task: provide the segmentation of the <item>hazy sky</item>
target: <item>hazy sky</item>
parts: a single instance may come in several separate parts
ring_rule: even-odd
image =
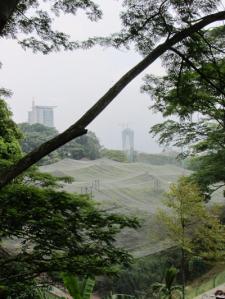
[[[133,51],[120,51],[109,48],[104,48],[97,47],[87,51],[82,50],[70,52],[63,52],[46,55],[38,54],[22,50],[16,41],[1,39],[0,43],[1,47],[1,60],[3,67],[1,71],[1,85],[12,90],[14,94],[8,103],[12,110],[16,122],[27,122],[27,113],[34,98],[37,105],[51,105],[58,106],[55,110],[55,127],[60,131],[64,130],[74,122],[101,96],[106,92],[108,88],[141,59],[141,56]],[[112,103],[89,127],[99,137],[101,144],[108,148],[121,149],[121,134],[122,126],[126,124],[135,131],[135,149],[139,151],[156,152],[161,150],[148,132],[151,125],[160,121],[162,116],[153,114],[149,111],[150,99],[147,95],[140,94],[139,90],[142,83],[143,73],[128,86]],[[106,34],[118,30],[120,26],[118,15],[120,8],[120,1],[110,0],[98,0],[104,11],[104,19],[96,23],[91,23],[82,13],[75,17],[66,17],[58,21],[57,25],[60,30],[70,33],[74,39],[84,39],[89,36]],[[163,70],[158,60],[147,71],[155,74],[162,74]]]

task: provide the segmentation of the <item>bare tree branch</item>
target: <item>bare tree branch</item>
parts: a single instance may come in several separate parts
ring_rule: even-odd
[[[220,11],[220,12],[206,16],[199,22],[178,32],[161,44],[159,45],[148,55],[140,62],[130,70],[115,83],[82,117],[68,129],[62,133],[45,143],[22,158],[14,165],[0,175],[0,188],[3,187],[46,155],[73,139],[86,133],[87,131],[85,128],[102,112],[124,88],[136,77],[144,70],[153,63],[153,62],[174,45],[213,22],[225,19],[225,11]]]

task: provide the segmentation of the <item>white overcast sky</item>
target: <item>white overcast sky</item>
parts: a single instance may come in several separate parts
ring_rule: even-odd
[[[0,39],[1,51],[1,60],[3,67],[0,72],[1,76],[1,86],[8,88],[13,91],[13,97],[7,101],[13,112],[15,122],[27,122],[27,114],[31,107],[32,99],[35,99],[36,105],[51,105],[58,106],[55,110],[55,126],[61,132],[78,119],[98,98],[104,94],[111,85],[140,60],[141,56],[133,51],[119,51],[114,49],[97,47],[87,51],[80,50],[71,52],[63,52],[46,55],[34,54],[30,50],[24,51],[15,41]],[[133,129],[135,134],[135,149],[139,151],[152,152],[157,152],[161,150],[148,132],[150,127],[161,120],[161,116],[153,114],[149,111],[150,99],[147,95],[140,94],[139,90],[142,83],[143,74],[133,81],[93,123],[88,128],[96,133],[102,145],[108,148],[121,149],[121,131],[124,124]],[[75,17],[65,17],[57,22],[58,29],[70,33],[74,39],[84,39],[90,36],[105,35],[120,29],[120,23],[118,15],[120,9],[120,1],[110,0],[98,0],[104,12],[103,20],[96,23],[90,22],[83,14],[79,14]],[[159,60],[147,70],[154,74],[164,74]]]

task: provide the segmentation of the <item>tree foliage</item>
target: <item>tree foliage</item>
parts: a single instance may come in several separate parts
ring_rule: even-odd
[[[18,42],[25,48],[31,48],[35,51],[40,51],[46,54],[52,51],[57,51],[61,49],[72,50],[81,47],[88,47],[92,46],[96,43],[109,44],[118,47],[122,46],[129,47],[130,44],[134,43],[137,49],[143,54],[148,54],[160,40],[172,35],[186,26],[191,24],[205,15],[217,11],[220,4],[220,0],[207,0],[203,1],[199,0],[189,1],[163,0],[156,2],[153,0],[123,0],[122,4],[123,8],[120,16],[122,25],[121,31],[106,38],[91,38],[85,42],[79,43],[75,41],[71,41],[69,37],[65,32],[61,32],[54,30],[54,18],[58,17],[62,14],[70,14],[75,15],[78,10],[83,10],[91,21],[99,20],[102,16],[102,12],[99,7],[94,1],[88,0],[74,0],[70,1],[64,0],[59,0],[52,2],[48,0],[44,10],[41,1],[37,0],[24,1],[18,1],[15,11],[10,16],[2,34],[4,36],[18,38]],[[26,36],[22,41],[17,37],[23,32]],[[12,7],[15,7],[13,2]]]
[[[83,158],[92,159],[90,160],[96,159],[100,157],[100,149],[101,147],[99,141],[96,136],[93,132],[89,131],[86,135],[80,137],[75,140],[73,140],[60,148],[54,152],[43,158],[38,164],[41,165],[53,163],[61,159],[67,158],[76,159],[78,160]],[[23,134],[23,138],[21,140],[21,145],[23,152],[28,153],[45,142],[57,135],[58,131],[54,128],[48,127],[41,124],[33,124],[23,123],[18,125]]]
[[[12,14],[10,14],[1,34],[3,36],[9,38],[17,39],[18,43],[25,49],[30,48],[35,52],[39,51],[46,54],[53,51],[58,51],[62,49],[67,50],[72,50],[78,48],[78,43],[71,40],[69,35],[64,32],[58,31],[55,28],[54,23],[54,18],[60,17],[63,14],[68,14],[75,15],[78,10],[83,10],[91,21],[95,21],[101,18],[102,13],[98,6],[94,1],[88,0],[74,0],[70,1],[66,0],[46,1],[45,5],[43,5],[42,1],[36,0],[30,0],[28,1],[22,0],[18,2]],[[7,16],[7,11],[11,9],[10,6],[14,7],[14,1],[10,0],[9,3],[1,6],[2,12],[0,15],[1,19],[4,14],[4,11]]]
[[[115,161],[122,162],[128,162],[127,156],[126,155],[123,151],[119,150],[107,149],[105,148],[101,150],[101,154],[102,156]]]
[[[183,299],[185,296],[185,284],[186,280],[185,269],[187,261],[192,257],[197,257],[208,261],[223,260],[225,255],[224,247],[225,243],[225,230],[224,225],[222,225],[219,219],[219,215],[213,214],[211,209],[210,211],[205,204],[199,188],[197,185],[189,181],[189,179],[185,177],[181,177],[176,184],[171,185],[165,201],[165,205],[166,209],[160,210],[158,214],[158,218],[163,225],[168,236],[176,246],[180,249],[181,253],[180,267],[182,275],[182,287]]]
[[[167,194],[167,198],[164,202],[165,206],[170,210],[161,210],[159,213],[159,218],[165,226],[168,235],[179,248],[182,248],[189,254],[205,258],[211,260],[218,257],[223,258],[224,254],[224,249],[225,231],[224,227],[220,222],[216,214],[214,216],[211,209],[210,211],[205,204],[199,188],[197,185],[189,181],[188,177],[181,177],[176,184],[172,184]]]
[[[212,1],[208,0],[204,1],[198,0],[191,1],[167,0],[153,1],[155,0],[123,0],[123,9],[120,16],[122,25],[120,32],[112,34],[110,37],[104,38],[97,38],[91,39],[91,41],[105,45],[110,45],[117,48],[123,47],[128,48],[133,44],[141,54],[146,55],[151,51],[160,40],[171,36],[186,26],[192,24],[205,15],[214,12],[218,9],[220,2],[219,0],[214,0]]]
[[[77,138],[61,147],[56,151],[58,152],[60,157],[62,158],[71,157],[69,158],[80,160],[78,159],[86,158],[92,160],[94,160],[100,158],[101,154],[101,146],[99,141],[94,132],[90,131],[85,135]]]
[[[168,74],[161,78],[154,77],[149,75],[145,77],[145,83],[141,90],[150,94],[155,102],[151,107],[152,110],[163,113],[163,116],[170,118],[164,122],[156,125],[151,128],[152,133],[159,136],[159,143],[174,145],[182,148],[184,156],[196,156],[192,161],[192,166],[195,161],[195,172],[192,177],[194,181],[198,183],[205,195],[206,199],[220,186],[224,184],[224,167],[222,162],[224,158],[225,122],[225,92],[223,83],[225,78],[225,62],[223,56],[225,50],[224,46],[221,42],[224,36],[224,26],[220,26],[208,31],[204,31],[194,36],[192,41],[181,47],[168,57],[167,66]],[[179,117],[180,121],[171,119],[174,116]]]
[[[141,297],[144,298],[152,298],[153,296],[151,285],[157,281],[162,281],[164,276],[165,269],[171,265],[175,260],[171,253],[165,251],[160,253],[135,259],[134,263],[133,263],[127,267],[122,267],[121,270],[116,277],[115,277],[110,281],[107,292],[110,292],[122,294],[128,294],[137,298]],[[104,295],[104,290],[101,291],[101,287],[99,287],[100,291],[100,295]]]
[[[14,162],[19,158],[21,157],[21,153],[22,153],[20,149],[19,140],[21,138],[21,134],[19,130],[11,118],[11,113],[8,109],[4,101],[0,99],[0,160],[4,160],[3,164],[6,163],[6,164]]]
[[[18,125],[23,135],[20,142],[22,150],[24,153],[28,153],[45,142],[58,134],[57,130],[56,129],[51,127],[47,127],[41,124],[36,123],[31,125],[27,123],[22,123]],[[59,156],[58,156],[57,152],[52,152],[47,156],[42,159],[39,163],[39,165],[51,164],[59,160]]]
[[[78,277],[75,276],[68,273],[64,273],[62,274],[64,286],[66,287],[69,292],[69,293],[73,298],[74,299],[90,299],[92,295],[95,284],[95,279],[90,277],[85,277],[81,282]]]
[[[8,291],[8,295],[18,298],[30,292],[27,298],[32,298],[32,287],[35,278],[45,277],[52,273],[67,272],[79,275],[94,275],[102,273],[114,273],[116,266],[121,263],[128,264],[131,260],[130,255],[125,251],[115,246],[115,236],[123,227],[137,227],[137,220],[114,214],[106,214],[97,209],[93,201],[85,195],[68,193],[60,189],[59,180],[67,180],[67,178],[55,178],[48,174],[41,174],[34,168],[3,189],[0,195],[1,206],[0,211],[0,241],[5,253],[0,255],[0,284]],[[12,125],[2,132],[2,140],[12,144],[16,142],[18,151],[15,156],[22,154],[18,142],[19,131],[11,119],[7,108],[3,100],[1,100],[1,121]],[[14,155],[10,152],[5,161],[13,160]],[[1,157],[1,162],[4,163],[5,153]]]

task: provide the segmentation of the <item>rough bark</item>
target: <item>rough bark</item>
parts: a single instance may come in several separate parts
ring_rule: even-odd
[[[0,0],[0,35],[2,35],[3,30],[5,27],[13,12],[15,11],[16,7],[20,0]]]
[[[130,70],[115,83],[88,111],[75,123],[68,129],[54,138],[42,145],[25,156],[14,165],[0,175],[0,188],[3,187],[46,155],[73,139],[86,133],[87,132],[85,128],[102,112],[123,89],[136,77],[159,57],[173,46],[179,42],[213,22],[225,19],[225,11],[220,11],[220,12],[206,16],[193,25],[178,32],[168,39],[163,43],[159,45],[148,55],[140,62]]]

